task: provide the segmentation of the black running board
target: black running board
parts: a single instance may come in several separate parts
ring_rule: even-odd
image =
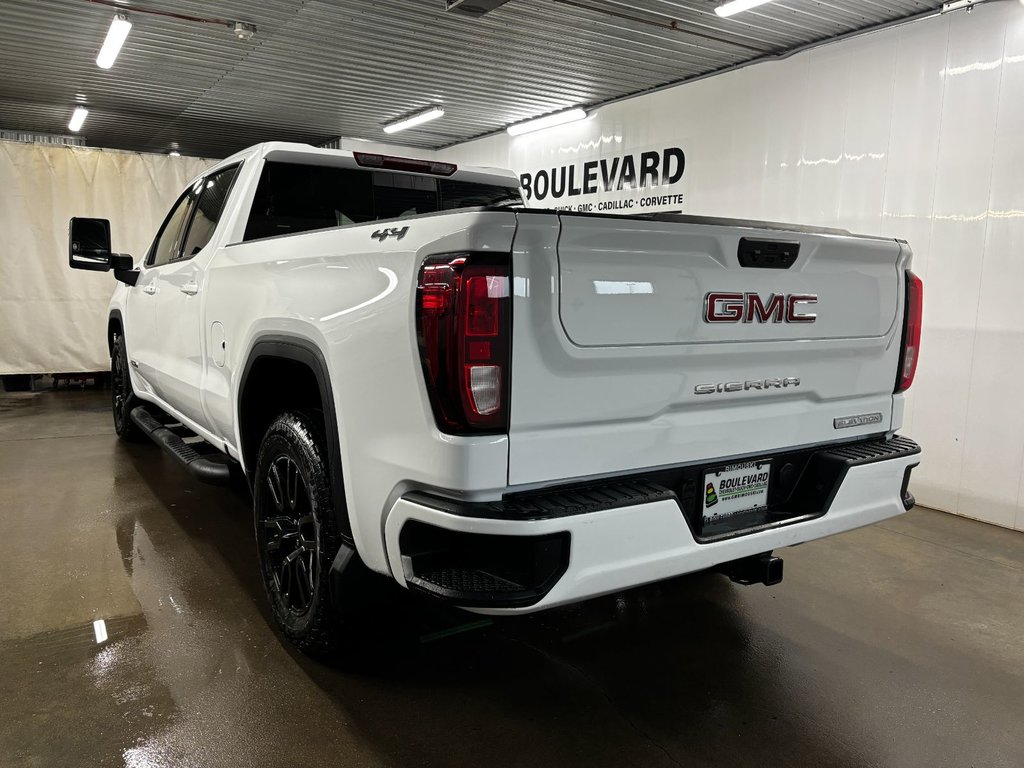
[[[227,463],[208,458],[197,451],[194,446],[188,443],[180,436],[164,425],[144,406],[137,406],[130,413],[132,421],[149,437],[164,449],[166,453],[178,462],[197,479],[206,483],[222,485],[230,481],[230,468]]]

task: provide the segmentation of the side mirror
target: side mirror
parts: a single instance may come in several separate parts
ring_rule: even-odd
[[[70,220],[69,229],[69,261],[71,268],[94,271],[108,271],[113,269],[116,279],[130,286],[137,284],[139,273],[135,271],[132,257],[127,254],[111,253],[110,221],[105,219],[75,217]]]
[[[69,261],[71,268],[94,271],[108,271],[111,267],[111,241],[109,220],[103,219],[75,217],[70,220],[69,231]]]

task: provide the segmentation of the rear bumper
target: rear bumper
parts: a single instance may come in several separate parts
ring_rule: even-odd
[[[590,494],[595,504],[571,506],[567,492],[549,494],[525,507],[520,503],[460,504],[417,493],[402,497],[392,507],[385,523],[385,541],[392,572],[400,583],[481,613],[529,613],[712,567],[735,560],[865,526],[902,513],[914,503],[906,488],[910,469],[919,463],[920,448],[906,438],[849,445],[829,452],[830,461],[840,455],[845,462],[831,489],[822,496],[820,509],[802,511],[787,518],[730,535],[701,538],[675,492],[655,484],[634,484],[617,499],[614,493]]]

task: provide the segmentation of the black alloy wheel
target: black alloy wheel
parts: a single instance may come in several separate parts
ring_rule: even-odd
[[[253,484],[254,523],[261,574],[275,622],[285,637],[304,652],[317,654],[334,650],[340,638],[340,616],[331,601],[330,566],[341,544],[334,517],[333,497],[324,441],[318,420],[304,413],[291,412],[278,415],[265,434],[257,458]]]
[[[309,612],[320,576],[320,525],[313,511],[305,483],[297,465],[289,455],[281,454],[271,462],[266,472],[267,496],[273,508],[272,512],[262,520],[266,566],[273,581],[274,591],[288,611],[301,615]]]
[[[119,438],[126,441],[137,442],[143,439],[143,433],[130,417],[131,410],[139,404],[133,390],[129,373],[126,345],[122,333],[114,336],[111,353],[111,376],[112,412],[115,430]]]

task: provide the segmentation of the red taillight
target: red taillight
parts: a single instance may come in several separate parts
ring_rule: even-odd
[[[419,347],[429,396],[437,424],[442,431],[453,434],[508,432],[508,378],[510,359],[510,333],[509,256],[485,253],[436,255],[425,261],[420,272],[417,301],[417,326]]]
[[[488,275],[475,275],[465,279],[466,303],[466,316],[465,321],[466,333],[471,336],[482,337],[497,336],[499,327],[500,301],[493,297],[502,291],[507,278]]]
[[[901,392],[907,390],[913,383],[919,359],[923,303],[923,282],[913,273],[907,270],[906,277],[906,302],[902,349],[900,361],[900,365],[895,392]]]

